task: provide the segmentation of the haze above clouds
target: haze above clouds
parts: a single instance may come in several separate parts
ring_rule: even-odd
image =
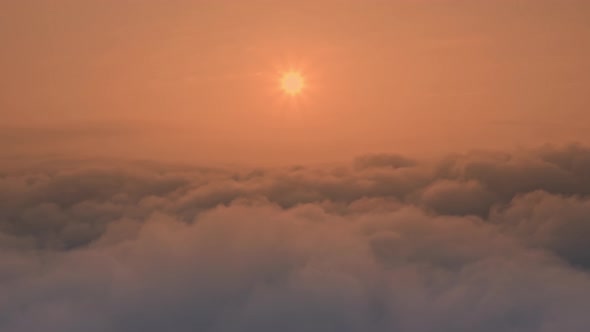
[[[590,2],[583,0],[548,0],[498,1],[474,0],[426,1],[287,0],[283,1],[114,1],[49,1],[21,0],[0,2],[0,38],[5,51],[0,53],[0,147],[2,154],[125,157],[205,163],[229,162],[279,164],[344,161],[361,154],[387,152],[426,156],[485,149],[535,148],[545,143],[564,144],[575,142],[590,144],[590,98],[586,90],[590,83]],[[282,72],[292,69],[300,70],[309,85],[294,102],[280,91],[278,81]]]

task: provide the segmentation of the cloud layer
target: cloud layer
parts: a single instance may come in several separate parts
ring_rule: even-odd
[[[358,158],[350,165],[258,169],[214,168],[137,163],[55,161],[4,167],[0,172],[0,331],[38,331],[383,331],[581,331],[590,325],[590,219],[590,149],[578,146],[511,153],[477,152],[430,161],[418,161],[395,155],[371,155]]]

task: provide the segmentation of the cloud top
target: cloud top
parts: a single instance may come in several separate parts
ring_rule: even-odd
[[[274,331],[580,331],[590,324],[590,246],[586,240],[590,234],[590,149],[579,146],[510,153],[477,152],[425,162],[394,155],[361,156],[350,165],[258,169],[206,168],[139,163],[104,163],[48,162],[0,170],[0,321],[2,331]]]

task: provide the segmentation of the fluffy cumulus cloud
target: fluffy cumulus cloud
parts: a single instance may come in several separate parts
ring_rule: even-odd
[[[409,332],[584,331],[590,322],[590,150],[579,146],[510,153],[477,152],[424,162],[394,155],[362,156],[349,165],[253,169],[174,166],[143,162],[132,163],[51,161],[6,164],[0,171],[0,332],[44,331],[145,331],[405,331]]]

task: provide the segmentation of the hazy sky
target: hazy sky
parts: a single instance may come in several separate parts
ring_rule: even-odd
[[[8,155],[36,153],[119,156],[205,161],[270,162],[326,161],[344,159],[367,152],[435,153],[478,148],[508,148],[577,141],[590,142],[590,36],[590,2],[581,0],[457,1],[430,0],[384,1],[305,0],[289,1],[164,1],[0,0],[0,119],[0,147]],[[292,68],[300,71],[308,83],[301,95],[289,99],[277,87],[281,73]]]
[[[590,0],[401,0],[397,1],[293,0],[259,1],[237,0],[0,0],[0,332],[195,332],[333,332],[499,332],[587,332],[590,321]],[[297,90],[302,76],[306,84],[295,96],[281,90],[281,77],[290,72]]]

